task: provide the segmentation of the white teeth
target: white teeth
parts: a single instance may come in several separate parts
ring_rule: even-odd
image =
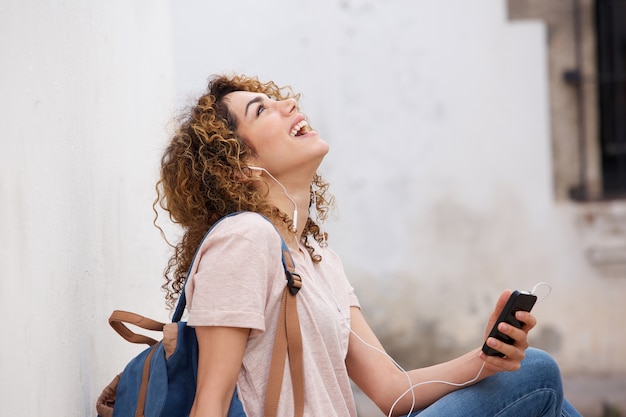
[[[299,122],[299,123],[294,126],[290,133],[291,136],[295,137],[298,132],[299,131],[304,127],[308,125],[308,124],[305,119]]]

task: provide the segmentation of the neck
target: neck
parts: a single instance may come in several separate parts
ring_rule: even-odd
[[[269,173],[265,172],[264,177],[269,188],[268,200],[282,212],[286,214],[293,222],[297,230],[288,230],[281,225],[277,225],[286,242],[291,248],[296,250],[304,229],[308,216],[310,197],[310,188],[311,180],[298,182],[294,181],[282,181],[278,178],[271,177]]]

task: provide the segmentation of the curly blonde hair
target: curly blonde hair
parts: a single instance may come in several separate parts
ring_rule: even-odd
[[[156,214],[155,225],[158,218],[157,205],[168,212],[171,220],[182,227],[184,234],[175,246],[164,272],[165,283],[161,286],[166,293],[166,304],[173,309],[183,288],[185,279],[194,254],[205,233],[217,220],[228,214],[241,211],[251,211],[261,213],[276,223],[283,222],[287,230],[291,230],[292,220],[267,201],[267,190],[262,187],[256,187],[253,178],[244,175],[247,160],[252,154],[251,148],[236,134],[237,122],[224,103],[224,96],[235,91],[259,92],[279,100],[290,98],[299,99],[299,94],[294,94],[290,87],[280,87],[273,82],[262,83],[256,77],[219,75],[210,78],[207,90],[198,100],[196,105],[188,109],[178,120],[178,126],[161,159],[160,178],[156,185],[157,197],[154,204]],[[316,204],[317,219],[325,220],[334,198],[328,194],[328,183],[317,173],[312,181],[310,205]],[[321,262],[321,257],[308,242],[309,235],[323,246],[328,236],[310,216],[306,223],[301,239],[314,262]]]

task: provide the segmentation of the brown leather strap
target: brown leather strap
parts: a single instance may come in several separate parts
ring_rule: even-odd
[[[301,276],[295,273],[295,266],[289,250],[285,247],[283,254],[286,270],[287,285],[283,292],[276,335],[272,354],[265,405],[265,417],[276,417],[284,373],[285,363],[288,354],[294,397],[294,417],[302,417],[304,408],[304,379],[301,332],[297,308],[297,302],[296,295],[302,286]],[[130,343],[149,344],[152,348],[144,363],[141,385],[135,417],[143,417],[147,391],[151,359],[156,348],[157,341],[149,337],[135,333],[128,328],[124,323],[128,323],[147,330],[158,331],[163,331],[165,324],[127,311],[116,310],[110,315],[109,322],[114,330]]]
[[[302,342],[300,325],[297,307],[297,302],[296,295],[288,293],[286,303],[286,331],[288,355],[289,356],[292,385],[294,397],[294,413],[295,417],[302,417],[304,408],[304,376],[302,352]]]
[[[116,395],[117,387],[119,383],[120,377],[121,374],[118,374],[104,389],[101,394],[97,400],[96,407],[98,417],[113,417],[114,407]]]
[[[151,364],[151,360],[153,355],[156,350],[157,345],[153,345],[150,351],[144,362],[142,377],[139,393],[137,407],[135,413],[135,417],[144,417],[145,405],[147,393],[148,384],[149,380],[149,375]]]
[[[147,330],[158,331],[162,331],[165,324],[134,313],[119,310],[115,310],[111,315],[109,319],[109,323],[118,334],[128,341],[133,343],[153,345],[159,342],[149,337],[135,333],[128,328],[124,323],[127,323]]]
[[[264,410],[264,417],[276,417],[282,384],[287,350],[286,323],[285,317],[286,313],[286,302],[289,290],[285,287],[281,300],[281,305],[278,322],[277,330],[274,343],[268,381]]]
[[[294,417],[302,417],[304,408],[304,377],[302,353],[302,343],[299,319],[297,309],[297,300],[296,295],[302,284],[300,277],[295,273],[293,261],[287,249],[284,257],[288,271],[287,278],[289,283],[283,292],[277,328],[272,355],[264,411],[264,417],[276,417],[277,413],[284,372],[286,357],[289,356],[289,360],[294,399]]]

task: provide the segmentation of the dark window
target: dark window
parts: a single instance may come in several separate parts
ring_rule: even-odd
[[[596,4],[597,31],[598,71],[599,115],[603,190],[606,197],[626,195],[626,0],[598,0]]]

